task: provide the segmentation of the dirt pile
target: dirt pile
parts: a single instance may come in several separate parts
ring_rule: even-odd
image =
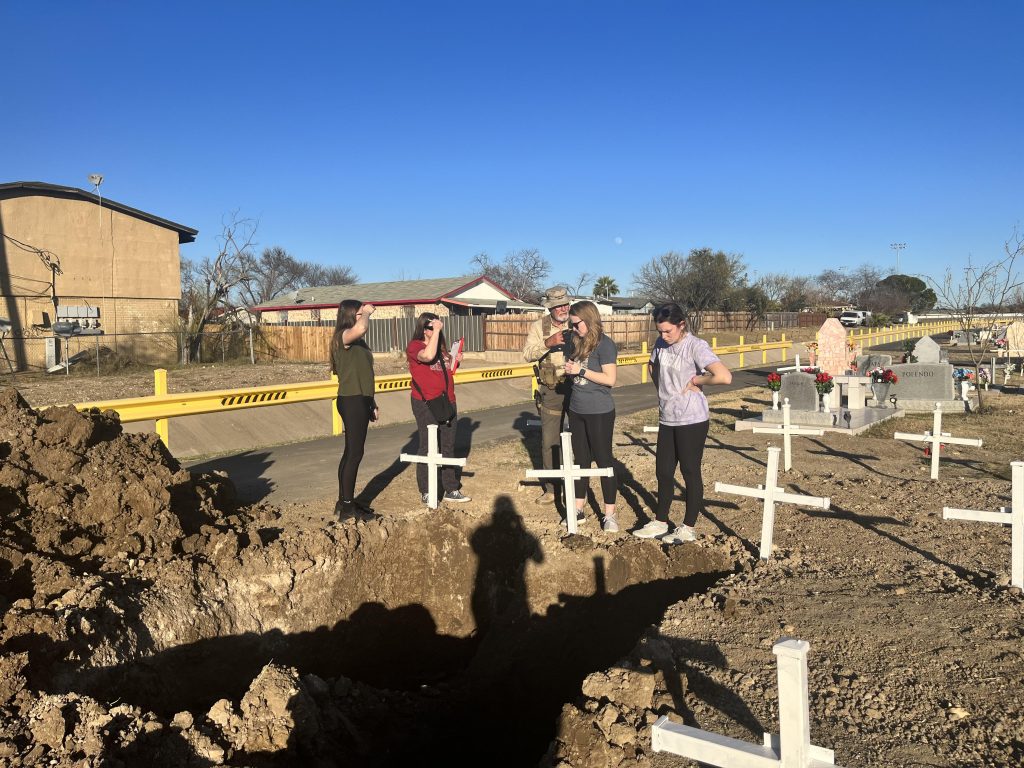
[[[701,590],[733,566],[734,543],[700,550],[697,557],[646,545],[632,537],[562,536],[556,520],[540,530],[528,530],[509,496],[498,496],[480,511],[395,508],[378,520],[295,526],[271,509],[235,507],[230,481],[215,475],[192,477],[151,436],[122,433],[115,416],[58,408],[36,413],[12,389],[0,394],[0,617],[0,765],[283,765],[394,764],[414,758],[430,760],[494,749],[494,722],[507,722],[505,764],[535,763],[551,739],[554,719],[587,674],[619,659],[666,606]]]

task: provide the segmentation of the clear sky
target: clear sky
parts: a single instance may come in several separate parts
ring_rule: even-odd
[[[614,276],[625,291],[638,265],[663,252],[705,246],[743,254],[750,271],[810,274],[845,265],[894,266],[893,242],[905,242],[900,272],[931,273],[993,258],[1024,216],[1024,53],[1019,45],[1024,3],[876,0],[717,2],[567,0],[356,2],[8,2],[0,3],[0,28],[4,29],[3,117],[0,121],[0,181],[39,181],[88,188],[87,174],[103,173],[103,195],[200,230],[199,239],[182,251],[194,260],[213,252],[223,214],[234,210],[259,219],[259,245],[280,245],[301,259],[352,266],[363,281],[467,274],[472,255],[535,247],[554,265],[551,283],[583,271]]]

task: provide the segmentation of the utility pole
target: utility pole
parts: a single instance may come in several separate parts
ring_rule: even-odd
[[[893,243],[889,246],[896,252],[896,273],[899,274],[899,263],[900,251],[907,247],[906,243]]]

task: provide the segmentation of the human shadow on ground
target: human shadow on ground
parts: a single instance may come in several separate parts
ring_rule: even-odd
[[[808,437],[807,440],[820,448],[820,451],[808,451],[809,455],[821,456],[825,456],[842,459],[852,463],[871,473],[890,478],[897,479],[896,477],[883,472],[877,468],[866,463],[866,460],[879,461],[878,457],[867,454],[857,454],[846,451],[839,450],[819,440]]]
[[[471,454],[474,433],[481,427],[481,421],[468,416],[461,416],[457,419],[456,426],[456,430],[455,449],[456,457],[467,457]]]
[[[690,565],[688,576],[672,576],[626,585],[611,595],[605,585],[629,578],[611,552],[593,555],[593,594],[561,594],[540,613],[531,612],[526,569],[544,557],[537,539],[527,531],[510,497],[500,496],[489,519],[468,535],[478,561],[473,593],[467,607],[477,628],[460,636],[441,634],[429,609],[418,602],[390,608],[378,602],[367,602],[332,625],[291,633],[274,630],[203,639],[102,669],[79,668],[62,678],[62,688],[108,700],[117,699],[169,717],[185,709],[200,717],[221,697],[237,703],[261,669],[270,661],[324,678],[344,677],[388,691],[377,693],[361,688],[359,699],[336,699],[338,686],[324,692],[319,706],[357,713],[361,720],[343,729],[335,718],[330,736],[339,763],[378,766],[446,763],[487,753],[490,765],[536,765],[556,734],[561,707],[578,696],[583,679],[592,672],[608,668],[630,654],[644,630],[660,621],[666,607],[708,588],[725,573]],[[304,747],[293,742],[285,753],[235,757],[249,765],[294,765]],[[605,575],[605,557],[613,557],[611,575]]]
[[[709,435],[707,439],[715,444],[707,447],[713,450],[725,450],[734,453],[742,458],[757,464],[763,467],[767,467],[767,463],[753,456],[745,455],[748,453],[762,450],[754,446],[748,447],[728,445],[714,435]]]
[[[634,653],[638,659],[651,662],[654,669],[660,672],[672,701],[671,709],[664,705],[654,712],[659,715],[676,715],[688,726],[700,728],[701,724],[686,701],[686,693],[691,693],[747,729],[758,739],[768,731],[741,697],[706,673],[702,667],[711,666],[720,669],[729,669],[729,663],[717,644],[693,639],[668,637],[660,634],[656,627],[651,627]]]
[[[235,486],[238,501],[245,503],[254,503],[262,500],[275,490],[275,484],[263,474],[274,464],[269,451],[248,451],[238,454],[221,457],[189,465],[186,468],[193,474],[218,471],[226,473]]]

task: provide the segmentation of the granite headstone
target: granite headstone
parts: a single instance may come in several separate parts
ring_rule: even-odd
[[[941,349],[937,343],[929,336],[923,336],[915,345],[912,354],[916,360],[916,363],[927,364],[933,363],[937,364],[941,362]]]
[[[892,367],[893,359],[891,355],[881,354],[875,354],[861,355],[856,358],[858,375],[866,376],[870,370],[876,367],[888,368]]]
[[[892,366],[892,370],[898,376],[898,381],[890,386],[890,394],[896,396],[899,401],[911,401],[920,400],[929,401],[954,400],[954,391],[952,373],[952,364],[919,362],[915,363],[897,364]]]
[[[1007,349],[1010,357],[1024,357],[1024,322],[1018,321],[1013,321],[1007,326],[1005,336],[1007,343]]]
[[[817,411],[819,407],[819,399],[815,384],[815,375],[802,372],[791,372],[783,374],[780,392],[780,401],[784,402],[788,397],[792,411]]]
[[[815,362],[820,369],[833,375],[840,375],[845,374],[850,370],[849,360],[849,351],[847,345],[847,331],[837,318],[829,318],[823,323],[818,332],[818,348]]]

